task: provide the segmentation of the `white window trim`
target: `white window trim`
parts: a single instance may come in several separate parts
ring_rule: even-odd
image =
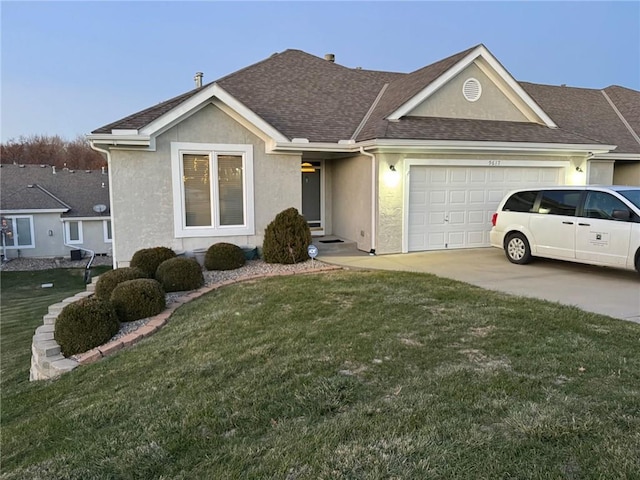
[[[64,220],[65,230],[65,236],[66,244],[73,245],[83,244],[83,223],[81,220],[77,220]],[[71,240],[70,229],[70,222],[78,222],[78,240]]]
[[[113,225],[111,225],[111,238],[108,237],[108,223],[112,221],[110,220],[103,220],[103,226],[104,242],[107,243],[112,243],[113,241]]]
[[[29,218],[30,229],[31,243],[28,245],[14,245],[12,246],[6,245],[6,250],[30,249],[35,248],[35,236],[33,215],[1,215],[4,217],[12,220],[12,230],[14,234],[14,241],[17,233],[17,224],[15,220],[19,218]]]
[[[193,237],[205,237],[247,235],[255,235],[254,212],[253,148],[251,144],[220,144],[171,142],[171,151],[172,179],[174,214],[174,233],[176,238]],[[241,155],[243,159],[244,182],[243,186],[244,202],[244,225],[238,226],[186,227],[185,222],[186,218],[184,203],[182,154],[209,155],[211,159],[216,155]],[[211,172],[216,172],[212,167]],[[216,201],[212,198],[212,204]],[[214,180],[217,182],[217,175]]]

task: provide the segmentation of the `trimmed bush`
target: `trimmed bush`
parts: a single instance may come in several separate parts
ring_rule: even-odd
[[[302,215],[299,214],[298,210],[292,207],[281,212],[274,219],[267,227],[265,231],[265,236],[263,244],[263,258],[268,263],[272,263],[291,264],[305,261],[309,259],[307,248],[311,243],[311,233],[308,224]]]
[[[101,275],[99,277],[96,283],[95,292],[95,296],[101,299],[108,301],[114,288],[120,283],[134,279],[147,277],[146,273],[140,269],[135,267],[124,267],[108,271]]]
[[[199,263],[194,259],[180,257],[176,257],[164,261],[156,271],[156,280],[160,282],[165,292],[170,292],[192,290],[199,288],[204,284],[204,277]]]
[[[231,270],[239,268],[245,264],[246,260],[243,250],[237,245],[222,242],[211,245],[205,254],[204,265],[207,270]]]
[[[130,262],[130,266],[139,268],[144,271],[149,278],[154,278],[157,269],[160,264],[166,260],[176,257],[176,253],[172,249],[165,247],[154,247],[139,250],[135,252]]]
[[[92,297],[65,306],[56,319],[54,337],[65,357],[85,352],[109,341],[119,330],[119,321],[113,306],[107,301]]]
[[[123,282],[117,285],[113,291],[110,299],[113,306],[118,317],[121,322],[128,322],[152,316],[162,312],[166,306],[165,292],[159,282],[153,279],[141,278]]]

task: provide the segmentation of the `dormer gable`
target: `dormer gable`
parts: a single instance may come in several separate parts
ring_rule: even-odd
[[[393,121],[405,116],[431,117],[526,122],[539,124],[554,128],[558,127],[554,122],[483,45],[479,45],[390,114],[386,119]]]

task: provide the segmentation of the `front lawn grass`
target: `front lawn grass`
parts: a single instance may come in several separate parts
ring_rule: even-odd
[[[51,269],[49,270],[9,272],[4,271],[0,272],[0,356],[1,360],[0,371],[0,380],[3,392],[6,386],[28,381],[31,355],[31,341],[36,328],[44,323],[42,317],[47,313],[49,305],[53,304],[84,290],[84,269]],[[96,276],[111,268],[102,266],[92,268],[92,274]],[[49,288],[42,288],[42,284],[54,284]]]
[[[222,288],[180,308],[162,330],[134,346],[91,366],[82,367],[53,382],[6,381],[2,395],[2,479],[354,479],[637,478],[640,467],[640,326],[547,302],[514,297],[423,274],[384,272],[338,272],[320,275],[273,278]]]

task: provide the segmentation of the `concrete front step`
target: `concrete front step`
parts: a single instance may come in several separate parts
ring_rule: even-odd
[[[312,242],[318,249],[320,255],[324,254],[345,253],[357,251],[357,243],[353,241],[347,240],[334,236],[326,236],[322,237],[313,237]]]

